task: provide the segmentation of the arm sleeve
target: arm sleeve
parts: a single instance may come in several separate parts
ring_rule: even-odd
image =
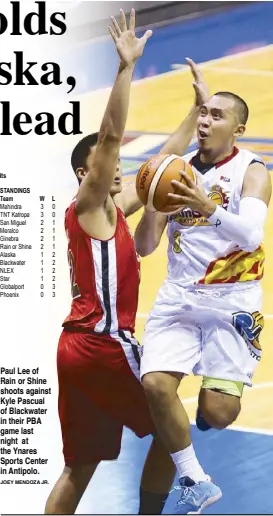
[[[217,206],[215,212],[207,219],[211,224],[215,225],[216,229],[222,237],[235,243],[242,249],[251,252],[257,249],[262,242],[264,237],[264,225],[267,214],[267,205],[260,199],[252,197],[244,197],[240,202],[239,211],[239,215],[228,212],[220,206]]]

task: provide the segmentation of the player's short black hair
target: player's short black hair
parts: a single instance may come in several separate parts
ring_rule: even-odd
[[[90,149],[97,144],[98,140],[99,133],[97,132],[89,135],[80,140],[75,147],[72,153],[71,158],[71,164],[73,169],[75,173],[78,168],[86,168],[86,160],[90,153]]]
[[[221,96],[233,99],[235,103],[239,121],[241,124],[245,125],[247,122],[249,114],[249,109],[247,103],[239,96],[233,93],[225,91],[222,91],[215,93],[214,96]]]

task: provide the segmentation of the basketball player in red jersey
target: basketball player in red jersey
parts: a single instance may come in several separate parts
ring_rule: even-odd
[[[153,433],[154,429],[142,387],[139,381],[139,363],[138,344],[133,336],[138,297],[139,277],[139,265],[133,239],[124,218],[137,211],[141,205],[136,195],[135,184],[122,188],[119,152],[127,116],[130,86],[135,62],[141,55],[151,31],[147,31],[140,40],[134,35],[135,18],[132,10],[128,31],[123,11],[120,26],[112,18],[113,26],[109,29],[116,46],[121,62],[99,133],[88,136],[77,145],[72,154],[72,165],[80,183],[78,194],[66,212],[65,225],[68,241],[68,258],[70,267],[73,302],[70,314],[65,321],[58,348],[59,412],[62,430],[65,467],[46,504],[45,514],[73,514],[100,461],[116,459],[119,454],[123,426],[128,426],[140,437]],[[140,493],[140,514],[157,514],[161,513],[175,474],[173,462],[159,440],[154,437],[143,472]],[[191,138],[196,116],[194,107],[173,138],[181,138],[186,149]]]
[[[59,384],[59,410],[62,432],[65,467],[46,504],[45,514],[73,514],[83,494],[100,461],[115,459],[119,456],[123,425],[129,427],[140,437],[153,433],[154,429],[143,389],[139,380],[139,363],[138,344],[133,336],[138,299],[139,277],[139,263],[133,239],[127,225],[124,214],[128,212],[125,197],[117,199],[118,208],[112,198],[121,191],[121,173],[119,161],[119,151],[127,117],[131,81],[136,60],[141,56],[152,31],[147,31],[141,39],[135,36],[135,15],[132,9],[128,29],[123,11],[120,24],[113,18],[109,31],[115,43],[120,59],[120,65],[99,132],[95,154],[89,137],[85,139],[75,148],[72,156],[80,186],[76,197],[66,212],[65,225],[68,241],[68,258],[70,267],[73,302],[70,314],[63,324],[64,330],[59,341],[57,361]],[[175,470],[167,452],[155,437],[143,472],[140,513],[159,513],[173,481]]]

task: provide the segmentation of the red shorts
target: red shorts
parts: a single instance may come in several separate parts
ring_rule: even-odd
[[[139,358],[137,341],[133,338],[129,332],[120,332],[114,335],[89,334],[63,331],[59,341],[57,359],[59,386],[59,415],[61,424],[63,443],[63,451],[66,465],[74,463],[90,463],[114,459],[119,456],[123,426],[127,426],[140,438],[154,432],[154,428],[143,388],[139,380]]]

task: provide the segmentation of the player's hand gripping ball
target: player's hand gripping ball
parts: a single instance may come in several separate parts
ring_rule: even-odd
[[[167,214],[175,213],[180,211],[182,207],[167,197],[169,193],[180,193],[175,186],[171,184],[171,180],[176,180],[182,183],[186,184],[184,179],[181,175],[181,171],[187,174],[196,183],[196,176],[190,165],[184,161],[180,156],[164,154],[154,156],[145,162],[141,167],[136,178],[136,190],[140,200],[147,210],[153,212],[157,211]]]

